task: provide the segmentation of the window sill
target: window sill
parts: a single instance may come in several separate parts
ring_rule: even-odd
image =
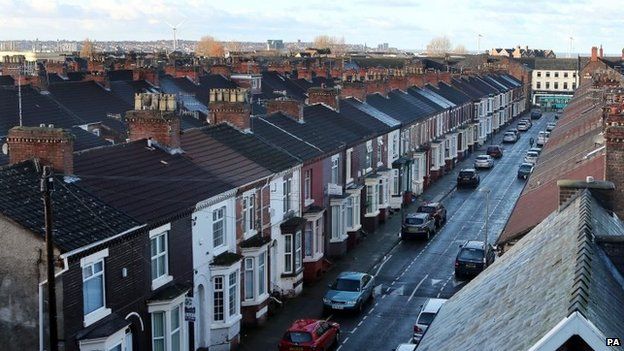
[[[375,216],[379,215],[380,211],[378,210],[376,211],[371,213],[367,213],[363,216],[368,217],[377,217]]]
[[[314,203],[314,199],[305,199],[304,204],[304,206],[307,206],[305,207],[309,206]]]
[[[97,310],[93,311],[86,315],[84,315],[84,326],[87,327],[107,316],[111,314],[111,309],[103,307],[102,307]]]
[[[312,256],[308,256],[304,257],[303,262],[306,263],[316,262],[322,259],[324,255],[323,252],[318,252]]]
[[[359,228],[360,230],[362,226],[363,225],[359,224],[353,227],[347,228],[347,232],[354,232],[359,230]]]
[[[348,185],[354,182],[354,179],[353,178],[350,178],[346,179],[346,180],[345,184]]]
[[[338,238],[332,238],[330,239],[330,243],[341,243],[345,241],[349,237],[346,235],[344,235]]]
[[[152,281],[151,286],[152,290],[155,290],[159,288],[172,281],[173,279],[174,278],[170,275],[164,275],[166,276],[162,276]]]
[[[250,306],[254,306],[262,304],[262,303],[268,299],[269,295],[268,293],[265,293],[253,299],[248,300],[244,300],[241,302],[241,306],[245,307]]]
[[[243,233],[243,240],[249,239],[250,238],[257,234],[257,230],[255,229],[253,229],[249,231]]]
[[[226,321],[212,322],[211,325],[211,329],[220,329],[229,328],[237,324],[242,318],[242,314],[238,314],[232,317],[229,317]]]
[[[279,276],[282,278],[291,278],[299,276],[303,271],[303,264],[299,269],[294,272],[291,272],[283,273]]]

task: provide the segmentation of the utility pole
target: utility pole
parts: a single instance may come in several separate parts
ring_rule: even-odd
[[[54,252],[53,235],[53,220],[51,198],[50,194],[53,189],[53,178],[51,166],[44,166],[40,186],[41,191],[44,204],[45,228],[46,248],[47,277],[48,289],[48,316],[49,338],[49,351],[58,351],[58,339],[56,301]]]

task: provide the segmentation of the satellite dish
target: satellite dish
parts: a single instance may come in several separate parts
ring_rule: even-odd
[[[9,148],[7,143],[4,143],[2,146],[2,153],[6,155],[8,155]]]

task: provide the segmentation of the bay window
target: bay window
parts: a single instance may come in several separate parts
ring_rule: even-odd
[[[353,228],[353,215],[354,211],[353,202],[353,197],[349,197],[347,198],[346,207],[346,227],[349,228]]]
[[[372,163],[373,153],[372,140],[370,140],[366,142],[366,146],[365,165],[365,171],[367,172],[371,170],[372,170]]]
[[[380,166],[383,164],[383,137],[378,137],[377,140],[377,165]]]
[[[352,171],[352,158],[353,148],[346,150],[346,158],[345,160],[346,164],[345,169],[346,179],[346,183],[350,183],[353,182]]]
[[[305,171],[304,176],[304,197],[306,205],[307,205],[312,202],[311,201],[311,196],[312,188],[311,190],[312,182],[312,169],[309,169]]]
[[[171,312],[171,351],[181,351],[181,328],[182,320],[181,306],[175,306]]]
[[[285,246],[284,257],[284,272],[288,272],[289,273],[293,271],[292,265],[293,261],[292,254],[293,256],[293,245],[292,234],[288,234],[284,235]]]
[[[151,301],[148,305],[148,311],[151,315],[151,342],[152,350],[157,351],[181,351],[188,349],[187,341],[188,337],[187,332],[187,325],[184,320],[183,306],[185,297],[185,293],[170,300]]]
[[[214,321],[224,321],[224,285],[223,276],[215,276],[213,283],[213,317]]]
[[[165,312],[156,312],[152,314],[152,349],[155,351],[162,351],[166,350],[165,328],[166,320]]]
[[[346,214],[346,200],[341,198],[331,201],[331,230],[330,241],[342,241],[346,236],[346,222],[345,218]]]
[[[375,185],[367,185],[366,188],[366,194],[367,198],[366,207],[366,212],[367,214],[371,214],[377,211],[378,204],[377,203],[378,196],[377,193],[377,188],[378,190],[377,184],[373,184]]]
[[[214,324],[223,323],[231,323],[233,319],[240,316],[241,293],[239,283],[240,261],[225,269],[221,268],[211,272],[212,276],[212,306],[212,319]],[[245,281],[245,294],[247,294],[246,288],[248,283]],[[242,264],[248,264],[244,260]]]
[[[322,232],[323,228],[323,212],[318,213],[312,213],[305,216],[307,220],[304,233],[304,261],[310,261],[315,260],[319,258],[318,254],[322,252],[321,249],[322,249],[321,245],[323,244]]]
[[[400,183],[400,170],[398,169],[394,169],[392,170],[393,184],[393,195],[399,195],[401,194]]]
[[[255,294],[254,285],[254,257],[249,257],[244,259],[244,282],[245,300],[250,300],[254,299]]]
[[[243,269],[244,291],[243,305],[255,304],[261,298],[265,295],[267,290],[266,283],[266,254],[267,256],[266,248],[244,251]]]
[[[266,293],[266,258],[266,252],[262,252],[258,257],[258,295],[262,295]]]
[[[284,253],[284,273],[291,274],[299,272],[302,266],[302,231],[298,231],[293,234],[285,234],[284,237],[285,244]]]
[[[304,251],[305,257],[312,257],[314,252],[314,223],[309,221],[306,224],[304,235]]]
[[[229,310],[229,316],[232,317],[236,315],[238,311],[239,306],[238,301],[238,293],[237,289],[238,277],[238,272],[236,271],[229,274],[229,288],[228,297],[229,307],[228,312]]]

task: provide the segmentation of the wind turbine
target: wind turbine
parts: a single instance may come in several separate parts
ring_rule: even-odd
[[[173,51],[175,52],[177,49],[177,41],[176,34],[177,30],[185,21],[184,19],[177,24],[175,26],[165,21],[172,29],[173,33]]]

